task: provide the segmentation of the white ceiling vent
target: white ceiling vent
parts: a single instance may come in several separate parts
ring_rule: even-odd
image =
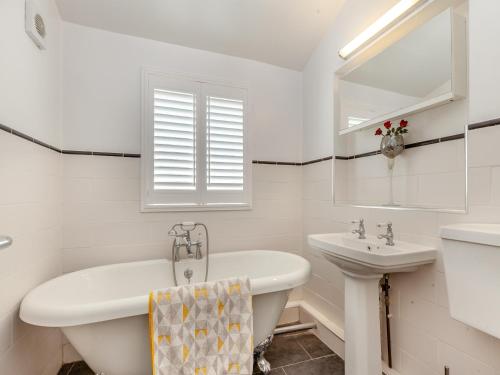
[[[26,0],[25,9],[25,26],[26,32],[37,46],[40,49],[44,51],[45,47],[46,27],[43,16],[38,5],[35,0]]]

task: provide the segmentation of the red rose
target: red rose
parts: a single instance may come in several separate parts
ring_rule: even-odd
[[[384,127],[387,129],[389,129],[393,126],[392,125],[391,121],[387,121],[384,123]]]
[[[382,134],[382,132],[381,128],[378,128],[375,133],[376,136],[377,134],[377,136]]]
[[[401,120],[400,122],[400,126],[401,128],[405,128],[408,124],[408,121],[406,120]]]

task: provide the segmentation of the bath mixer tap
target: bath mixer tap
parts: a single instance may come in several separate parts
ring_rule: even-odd
[[[184,223],[174,224],[167,234],[175,238],[172,244],[171,263],[175,287],[179,285],[176,272],[176,263],[180,261],[180,254],[181,248],[185,249],[187,254],[187,258],[199,260],[204,259],[205,263],[205,271],[204,278],[195,277],[197,278],[195,279],[208,281],[210,245],[209,236],[207,225],[197,222],[182,222]],[[193,241],[191,237],[193,231],[200,227],[203,229],[205,233],[206,242],[205,251],[205,257],[203,257],[202,250],[203,241],[197,240]],[[184,276],[189,284],[195,272],[191,269],[185,269]]]
[[[185,240],[186,244],[185,244],[188,255],[188,257],[193,258],[193,257],[197,260],[198,260],[202,259],[202,255],[201,250],[202,242],[200,241],[192,241],[191,238],[190,231],[187,231],[186,239]],[[195,249],[193,252],[193,248]]]
[[[359,225],[358,229],[351,230],[353,234],[358,234],[358,239],[366,239],[366,232],[364,224],[364,219],[360,218],[359,221],[352,221],[352,224],[359,224]]]
[[[394,240],[394,234],[392,229],[392,225],[391,221],[386,223],[382,223],[377,225],[378,228],[382,228],[386,227],[387,229],[387,233],[385,234],[379,234],[378,237],[380,239],[386,239],[386,245],[389,246],[393,246],[395,245]]]
[[[175,251],[174,256],[176,261],[180,261],[180,254],[181,248],[185,248],[188,259],[194,259],[198,260],[202,259],[202,254],[201,250],[202,242],[200,241],[193,241],[191,238],[191,233],[195,228],[194,224],[190,223],[186,224],[175,224],[169,232],[169,235],[175,237],[175,241],[174,245]]]

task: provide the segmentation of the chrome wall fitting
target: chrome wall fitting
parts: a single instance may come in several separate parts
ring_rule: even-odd
[[[189,285],[191,283],[191,279],[193,275],[193,270],[189,268],[184,271],[184,276],[187,280]]]
[[[254,350],[254,355],[258,367],[263,374],[268,375],[271,371],[271,366],[269,362],[265,359],[264,355],[267,350],[271,345],[273,340],[274,335],[270,335],[263,341],[259,344],[257,346]]]
[[[11,246],[11,245],[13,241],[11,237],[5,236],[0,236],[0,249],[3,249],[8,247]]]

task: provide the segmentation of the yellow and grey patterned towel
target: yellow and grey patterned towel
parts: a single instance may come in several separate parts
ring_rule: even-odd
[[[251,375],[253,366],[253,324],[252,299],[249,278],[235,278],[226,280],[167,288],[166,290],[151,292],[149,306],[150,333],[153,375],[219,375],[232,374]]]

